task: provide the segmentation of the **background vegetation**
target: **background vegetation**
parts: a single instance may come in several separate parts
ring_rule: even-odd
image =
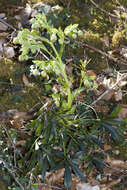
[[[61,188],[74,189],[74,183],[75,175],[81,181],[89,182],[89,177],[91,173],[96,180],[101,182],[105,175],[105,168],[109,167],[106,157],[109,156],[120,159],[120,152],[124,161],[126,158],[126,115],[120,114],[123,108],[122,105],[126,106],[126,58],[127,50],[126,46],[127,40],[127,5],[126,1],[101,1],[86,0],[62,1],[58,0],[54,1],[43,1],[44,4],[34,6],[37,2],[33,0],[28,2],[29,6],[36,12],[35,16],[30,16],[27,23],[21,18],[21,27],[10,40],[15,49],[16,55],[14,60],[9,60],[4,58],[0,60],[1,68],[0,73],[1,97],[1,111],[2,111],[0,144],[1,144],[0,154],[1,176],[1,184],[2,190],[6,189],[19,190],[19,189],[38,190],[43,189],[47,183],[48,188]],[[16,117],[6,118],[2,118],[8,109],[13,109],[15,108],[22,112],[16,112]],[[61,180],[49,180],[48,174],[57,176],[56,178]],[[32,115],[29,117],[18,117],[22,114]],[[116,187],[118,190],[120,185],[125,189],[126,185],[125,186],[118,183]],[[29,110],[36,104],[37,109]],[[11,22],[11,15],[9,11],[8,16]],[[119,151],[118,158],[115,151]],[[23,4],[25,8],[25,2],[19,2]],[[17,28],[17,24],[11,23]],[[108,99],[105,95],[109,94]],[[124,184],[124,176],[122,179]]]

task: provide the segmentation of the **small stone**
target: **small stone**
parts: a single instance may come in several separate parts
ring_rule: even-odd
[[[2,58],[4,53],[4,48],[3,47],[6,40],[4,39],[6,38],[0,38],[0,58]]]
[[[92,186],[86,183],[81,183],[83,184],[77,184],[76,189],[77,190],[100,190],[100,189],[98,185],[94,186]]]
[[[5,13],[0,13],[0,17],[1,19],[5,17],[6,16]]]
[[[7,26],[1,22],[0,23],[0,31],[7,31],[8,27],[9,26]]]
[[[0,40],[2,37],[2,39],[7,37],[9,34],[10,33],[5,32],[1,32],[0,35]]]
[[[35,14],[36,16],[38,12],[37,10],[33,10],[31,14],[32,19],[34,16],[35,18]]]
[[[8,46],[4,48],[4,56],[7,58],[13,58],[15,55],[14,48],[12,47],[8,47]]]

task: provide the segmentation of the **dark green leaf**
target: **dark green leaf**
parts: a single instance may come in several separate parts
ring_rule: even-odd
[[[43,123],[39,122],[36,130],[36,135],[39,136],[41,135],[42,128],[42,124]]]
[[[84,151],[78,151],[80,152],[76,152],[73,156],[73,158],[80,158],[80,159],[87,153]]]
[[[55,164],[51,156],[51,153],[50,156],[48,154],[47,157],[48,161],[52,169],[53,168],[55,167]]]
[[[47,156],[44,156],[43,160],[42,161],[42,181],[44,181],[45,176],[47,169],[48,165]]]
[[[84,147],[85,149],[83,141],[79,140],[78,141],[80,149],[78,149],[84,151]]]
[[[37,158],[37,151],[36,151],[32,154],[30,162],[28,163],[27,167],[30,171],[34,166],[35,168],[35,166],[37,163],[36,156]],[[28,155],[27,154],[27,156],[28,156]],[[26,160],[26,159],[25,158],[25,160]]]
[[[72,146],[74,149],[77,149],[78,144],[75,143],[73,139],[70,139],[69,143],[67,147],[67,153],[68,153],[72,150]]]
[[[64,156],[64,152],[56,151],[55,151],[51,153],[51,155],[61,158],[65,157]]]
[[[46,127],[48,128],[45,129],[44,135],[46,142],[48,142],[50,138],[51,134],[51,126],[50,125]]]
[[[66,163],[64,175],[64,185],[69,188],[71,187],[72,183],[72,177],[70,169],[68,165],[68,163]]]
[[[93,135],[92,135],[91,139],[92,139],[94,143],[95,143],[102,149],[104,149],[104,143],[102,139],[100,141],[99,138],[97,136]]]
[[[124,121],[120,118],[111,119],[109,118],[110,119],[107,118],[106,122],[104,122],[110,125],[119,125],[124,124]]]
[[[86,170],[86,175],[88,175],[92,170],[94,166],[93,163],[89,163],[89,164]]]
[[[84,175],[78,167],[77,165],[72,162],[71,163],[71,167],[76,176],[83,181],[87,181]]]
[[[15,104],[20,101],[21,101],[22,97],[21,95],[17,94],[14,96],[13,103]]]
[[[65,161],[62,161],[57,164],[55,166],[51,171],[54,172],[64,167]]]
[[[118,141],[120,137],[120,136],[116,128],[111,126],[112,125],[109,125],[105,123],[102,124],[106,130],[110,133],[114,141]]]
[[[80,152],[76,152],[72,157],[72,162],[77,165],[79,165],[82,161],[85,155],[86,155],[86,151],[78,151]]]
[[[103,174],[103,169],[105,165],[106,167],[106,163],[104,161],[97,159],[93,159],[92,162],[95,166],[99,172]]]
[[[118,115],[118,114],[122,108],[119,103],[117,106],[110,115],[112,117],[117,117]]]

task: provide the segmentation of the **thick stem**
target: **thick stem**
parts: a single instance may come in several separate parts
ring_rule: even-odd
[[[59,62],[59,66],[63,77],[65,81],[66,85],[64,85],[66,89],[67,87],[68,101],[68,108],[71,108],[72,102],[72,96],[69,84],[69,81],[64,67],[60,56],[59,55],[56,49],[52,43],[50,44],[55,53],[57,58]]]
[[[66,73],[65,68],[62,62],[61,57],[58,53],[54,45],[53,44],[53,43],[46,39],[41,37],[40,39],[39,37],[40,40],[45,42],[49,44],[53,50],[59,63],[60,70],[63,77],[65,81],[65,83],[64,87],[67,88],[68,100],[68,107],[70,110],[72,103],[72,96],[69,84],[69,81]]]

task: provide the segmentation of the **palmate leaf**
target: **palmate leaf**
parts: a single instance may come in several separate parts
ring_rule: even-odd
[[[71,34],[72,33],[77,29],[78,25],[79,24],[72,24],[74,25],[71,24],[65,28],[64,32],[66,36],[70,36]]]
[[[38,14],[35,16],[36,17],[31,20],[32,28],[33,29],[40,29],[38,28],[43,29],[44,29],[49,27],[46,16],[43,12],[43,14]]]
[[[64,179],[64,183],[65,187],[66,187],[70,188],[72,184],[72,176],[70,168],[67,162],[65,166]]]

